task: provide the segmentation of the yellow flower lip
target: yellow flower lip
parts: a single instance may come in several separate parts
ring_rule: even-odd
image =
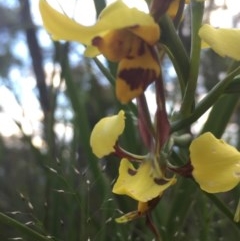
[[[116,182],[113,188],[113,193],[123,195],[127,195],[140,202],[147,202],[161,195],[165,190],[176,182],[175,176],[169,179],[163,177],[159,177],[155,170],[153,169],[152,164],[150,160],[143,160],[138,169],[135,169],[131,163],[124,157],[121,161],[119,171],[119,177]]]
[[[236,60],[240,60],[240,50],[239,46],[240,40],[240,29],[233,29],[219,28],[217,29],[207,24],[205,24],[200,28],[199,33],[199,35],[202,40],[218,54],[223,57],[228,57],[232,58]]]
[[[190,155],[191,161],[193,168],[192,174],[194,178],[199,184],[202,190],[211,193],[225,192],[230,190],[239,184],[240,180],[240,153],[233,147],[229,145],[222,140],[216,138],[209,132],[207,132],[195,139],[190,146]]]
[[[116,84],[116,95],[120,102],[124,104],[127,103],[134,98],[140,95],[153,81],[157,79],[160,74],[160,70],[159,63],[153,58],[153,54],[147,45],[142,45],[142,54],[132,59],[128,59],[126,58],[119,62]]]
[[[118,138],[123,132],[125,125],[125,114],[123,110],[120,110],[118,114],[113,116],[102,118],[94,127],[90,137],[90,144],[92,148],[93,152],[98,158],[102,158],[102,157],[114,152],[114,147],[118,139]]]

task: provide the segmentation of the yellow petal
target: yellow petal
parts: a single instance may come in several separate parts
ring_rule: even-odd
[[[158,25],[154,20],[152,16],[135,8],[130,8],[126,5],[121,0],[117,0],[106,8],[104,9],[100,15],[100,18],[99,25],[101,21],[109,27],[106,30],[120,29],[130,27],[135,28],[139,28],[143,27],[150,28],[152,36],[147,36],[143,32],[138,36],[140,37],[145,41],[150,44],[152,44],[156,42],[159,38],[160,34],[160,30]]]
[[[100,120],[95,126],[91,134],[90,140],[90,144],[92,148],[94,154],[99,158],[100,158],[114,152],[114,145],[115,145],[118,138],[122,133],[124,129],[125,125],[125,115],[124,111],[121,110],[117,115],[106,117]]]
[[[142,94],[149,85],[159,77],[160,71],[160,66],[155,56],[154,50],[149,46],[142,41],[137,44],[133,46],[136,48],[132,50],[133,53],[131,58],[125,58],[121,60],[119,64],[118,69],[116,84],[116,95],[119,101],[124,104],[128,103],[132,99],[137,97]]]
[[[98,50],[99,49],[94,46],[89,45],[89,47],[88,45],[84,52],[84,55],[87,57],[92,58],[102,53]]]
[[[96,32],[94,28],[90,28],[77,23],[76,22],[65,15],[60,13],[53,8],[48,4],[46,0],[40,0],[39,3],[39,7],[43,22],[44,26],[46,29],[51,35],[54,40],[71,40],[80,42],[87,45],[91,44],[91,40],[96,34]]]
[[[123,195],[127,195],[138,201],[143,202],[147,202],[161,195],[164,190],[165,190],[176,182],[176,178],[167,179],[163,177],[159,177],[158,175],[152,166],[152,164],[150,160],[143,161],[138,169],[135,169],[131,163],[127,159],[123,158],[121,161],[119,171],[119,176],[113,188],[114,193]]]
[[[200,136],[193,141],[190,147],[190,152],[191,162],[194,169],[192,174],[194,178],[199,184],[202,190],[211,193],[225,192],[230,190],[234,188],[240,181],[240,153],[233,147],[229,145],[222,140],[216,139],[212,134],[208,132]]]
[[[95,25],[91,26],[84,26],[75,22],[75,21],[65,15],[60,13],[54,9],[48,4],[46,0],[40,0],[39,6],[43,21],[44,25],[47,30],[52,36],[54,40],[70,40],[77,41],[86,45],[91,45],[93,37],[101,37],[109,31],[111,30],[120,29],[128,27],[143,26],[148,26],[156,31],[153,34],[151,38],[141,35],[144,40],[149,41],[149,44],[158,40],[160,32],[158,26],[150,15],[138,10],[135,8],[129,8],[120,0],[116,1],[105,8],[102,12],[99,19]]]
[[[216,29],[209,25],[206,24],[201,27],[199,31],[199,35],[203,41],[207,43],[216,53],[223,57],[227,56],[236,60],[240,60],[240,50],[239,46],[240,40],[240,30],[238,29],[226,29],[222,28]]]
[[[210,48],[210,47],[205,41],[201,41],[201,48],[203,49]]]

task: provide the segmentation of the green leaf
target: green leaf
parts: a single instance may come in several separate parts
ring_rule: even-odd
[[[160,19],[161,36],[160,43],[161,43],[163,48],[167,53],[173,64],[175,69],[178,76],[180,86],[183,97],[186,86],[189,69],[189,58],[181,40],[178,35],[175,28],[173,23],[169,16],[165,15]]]
[[[187,79],[187,83],[183,100],[180,112],[181,112],[181,116],[187,117],[191,114],[194,108],[195,100],[195,95],[197,84],[199,69],[200,62],[201,40],[199,36],[198,37],[198,32],[201,26],[202,22],[203,15],[204,9],[204,4],[203,2],[199,2],[191,1],[191,4],[190,4],[192,16],[191,20],[191,45],[190,62],[190,66],[188,75]]]
[[[20,231],[23,235],[31,239],[31,240],[38,241],[49,241],[54,240],[54,239],[47,236],[41,234],[30,228],[24,224],[6,215],[1,212],[0,213],[0,223],[7,225],[11,227],[13,227]]]
[[[217,138],[220,138],[224,132],[228,123],[237,104],[239,99],[239,93],[237,94],[225,95],[220,98],[213,107],[205,124],[201,132],[203,133],[209,131],[214,134]]]
[[[178,121],[171,123],[171,131],[173,132],[189,126],[205,113],[209,108],[213,106],[224,93],[225,90],[233,80],[235,76],[237,76],[240,72],[240,67],[238,67],[226,76],[226,78],[224,79],[216,85],[214,87],[205,97],[203,100],[202,100],[197,104],[195,109],[192,114],[188,117]],[[232,107],[231,105],[230,103],[230,107]]]

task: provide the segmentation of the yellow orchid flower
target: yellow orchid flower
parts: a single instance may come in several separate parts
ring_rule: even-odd
[[[139,156],[125,151],[125,150],[118,146],[118,138],[123,132],[125,125],[125,113],[121,109],[118,114],[113,116],[103,118],[96,124],[91,134],[90,141],[91,146],[95,155],[100,158],[109,154],[114,153],[120,157],[124,157],[121,161],[119,169],[119,176],[113,188],[113,193],[121,195],[127,195],[139,202],[138,209],[139,210],[128,213],[116,220],[118,222],[126,222],[145,215],[154,207],[154,200],[158,199],[162,195],[164,191],[176,182],[175,175],[171,178],[166,178],[158,163],[153,161],[149,155],[143,156]],[[135,168],[129,160],[137,160],[138,168]]]
[[[202,40],[218,54],[223,57],[228,57],[232,58],[236,60],[240,60],[240,50],[239,46],[240,40],[240,29],[235,29],[217,28],[217,29],[207,24],[205,24],[200,28],[199,33],[199,35]]]
[[[120,217],[115,219],[117,223],[124,223],[146,215],[156,206],[160,198],[165,190],[176,183],[176,177],[169,178],[165,178],[163,174],[159,174],[153,166],[150,159],[146,159],[141,162],[140,166],[136,169],[128,159],[124,158],[121,161],[119,171],[119,176],[113,188],[113,193],[123,195],[127,195],[134,199],[138,201],[138,209],[134,211],[127,213]]]
[[[113,193],[123,195],[127,195],[136,200],[144,203],[149,201],[163,194],[164,189],[165,190],[176,182],[175,177],[168,179],[163,176],[159,176],[159,174],[153,167],[151,160],[143,160],[140,165],[138,169],[135,169],[133,165],[124,157],[121,161],[119,171],[119,177],[116,182],[113,188]]]
[[[117,97],[123,104],[138,96],[145,90],[147,86],[155,80],[160,75],[160,67],[153,46],[158,40],[160,36],[160,30],[158,25],[151,16],[135,8],[129,8],[120,0],[118,0],[108,6],[102,11],[96,24],[92,26],[84,26],[76,22],[65,15],[55,10],[48,4],[46,0],[40,0],[39,6],[43,21],[44,26],[51,35],[54,40],[66,40],[77,41],[87,46],[85,53],[86,57],[94,57],[101,53],[109,60],[120,62],[118,69],[116,81],[117,82],[116,93]]]
[[[201,188],[203,190],[210,193],[216,193],[229,191],[239,184],[240,180],[240,153],[233,147],[229,145],[222,140],[215,138],[211,133],[207,132],[195,139],[190,146],[190,153],[191,163],[193,167],[193,171],[192,174],[195,180],[197,181]]]
[[[102,158],[102,157],[114,152],[114,147],[118,139],[118,138],[123,132],[125,125],[125,115],[124,111],[121,110],[117,115],[112,116],[103,118],[97,123],[92,131],[90,138],[90,144],[92,148],[93,152],[98,158]]]

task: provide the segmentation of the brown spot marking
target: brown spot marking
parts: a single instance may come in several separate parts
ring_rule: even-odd
[[[101,38],[103,37],[97,36],[93,38],[92,41],[92,45],[95,46],[99,46],[103,39]]]
[[[158,178],[154,178],[154,182],[159,185],[164,185],[169,181],[167,181],[163,179]]]
[[[157,76],[153,69],[144,69],[140,67],[139,68],[125,69],[119,72],[118,76],[125,81],[132,91],[139,88],[141,85],[143,88],[144,91],[150,83],[151,84],[157,77]]]
[[[130,60],[134,59],[136,57],[129,55],[127,55],[126,58]]]
[[[138,172],[132,169],[128,168],[128,174],[132,176],[133,176]]]

